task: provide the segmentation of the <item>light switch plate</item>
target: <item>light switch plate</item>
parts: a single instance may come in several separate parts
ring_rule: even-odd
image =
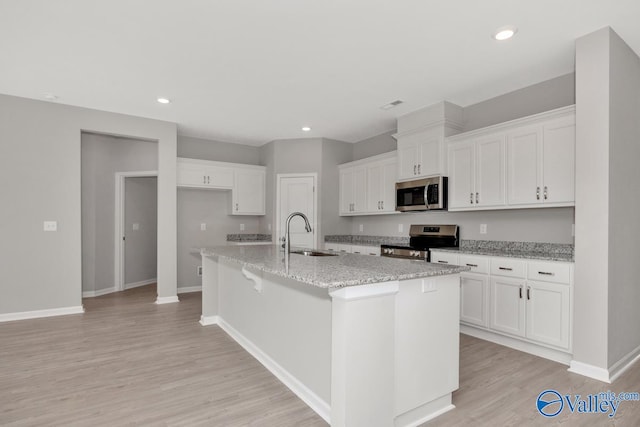
[[[200,226],[200,230],[202,231],[206,231],[207,227],[207,224],[205,223],[201,223]]]
[[[245,224],[240,224],[240,231],[244,231],[245,229]]]
[[[57,221],[44,221],[43,223],[43,227],[44,231],[57,231]]]
[[[139,223],[133,223],[132,227],[133,231],[138,231],[140,227]]]
[[[403,232],[404,228],[402,223],[401,223],[399,224],[398,225],[398,232],[401,233]]]
[[[487,234],[487,224],[480,224],[480,234]]]
[[[363,232],[363,224],[359,224],[359,232]]]

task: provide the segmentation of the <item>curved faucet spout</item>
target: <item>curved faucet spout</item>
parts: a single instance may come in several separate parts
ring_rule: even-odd
[[[286,220],[286,224],[285,237],[283,237],[284,243],[285,254],[287,257],[290,252],[290,223],[293,217],[298,216],[302,217],[305,222],[305,230],[308,232],[312,232],[312,228],[306,215],[300,212],[293,212],[288,216]]]

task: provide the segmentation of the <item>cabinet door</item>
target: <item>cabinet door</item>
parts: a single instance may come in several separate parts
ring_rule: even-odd
[[[382,171],[383,177],[381,183],[382,186],[381,191],[382,198],[381,199],[381,212],[395,212],[396,195],[395,194],[395,185],[397,178],[397,160],[393,158],[382,162]]]
[[[353,211],[356,213],[363,213],[367,211],[367,174],[366,167],[361,166],[354,169],[353,174],[353,200],[354,206]]]
[[[235,171],[235,183],[232,191],[233,195],[232,200],[232,214],[237,215],[265,215],[265,172],[261,170],[244,169],[240,169]]]
[[[475,164],[474,160],[475,156],[475,146],[473,141],[458,143],[449,146],[448,150],[449,166],[449,185],[448,189],[449,195],[449,208],[470,208],[474,206],[475,186]]]
[[[476,168],[475,193],[474,198],[477,206],[500,206],[505,204],[505,182],[504,159],[505,143],[503,135],[493,135],[476,141]]]
[[[541,167],[542,159],[541,130],[540,126],[533,126],[512,132],[507,137],[507,182],[508,192],[507,203],[510,205],[542,203],[542,190]]]
[[[543,203],[570,203],[575,201],[575,120],[573,116],[553,121],[544,125],[543,136],[543,155],[542,159],[543,165]]]
[[[437,134],[425,132],[422,136],[422,140],[418,143],[418,156],[419,156],[417,172],[418,176],[427,176],[445,174],[444,168],[442,162],[443,137]]]
[[[487,275],[468,273],[462,273],[461,278],[460,321],[466,323],[484,327],[488,327],[487,304],[487,300],[489,292],[489,280]]]
[[[372,213],[381,212],[382,208],[383,190],[385,181],[384,170],[384,166],[382,162],[377,162],[367,166],[367,206],[366,210]]]
[[[565,349],[569,349],[570,311],[570,289],[569,285],[531,281],[527,283],[526,338]]]
[[[207,182],[206,175],[202,169],[203,168],[195,168],[184,165],[178,163],[177,170],[177,186],[188,187],[207,187]]]
[[[499,331],[518,336],[525,337],[525,286],[523,280],[512,279],[499,277],[492,277],[490,281],[491,294],[490,315],[490,328]]]
[[[339,192],[340,206],[339,211],[340,215],[352,215],[354,199],[354,176],[353,169],[341,169],[339,173]]]
[[[418,152],[416,137],[414,134],[399,138],[397,144],[398,150],[397,154],[398,162],[398,178],[399,180],[416,178],[417,174]]]

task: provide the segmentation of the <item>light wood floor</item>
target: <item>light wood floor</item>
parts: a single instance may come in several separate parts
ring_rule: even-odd
[[[181,294],[179,304],[155,305],[155,287],[151,285],[115,294],[84,300],[85,314],[4,323],[0,324],[0,426],[113,426],[136,425],[174,426],[322,426],[327,424],[220,329],[216,326],[202,327],[198,324],[201,293]],[[461,335],[461,387],[454,395],[455,409],[432,421],[428,426],[597,425],[640,426],[640,402],[624,402],[612,421],[601,415],[563,415],[551,420],[545,419],[535,410],[535,399],[541,391],[550,388],[566,393],[587,395],[603,391],[640,391],[640,364],[636,366],[615,383],[609,385],[568,373],[565,366],[477,339]]]

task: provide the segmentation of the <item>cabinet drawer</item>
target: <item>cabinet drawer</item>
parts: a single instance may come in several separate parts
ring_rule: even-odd
[[[513,259],[507,258],[491,258],[490,269],[491,275],[495,275],[511,277],[524,278],[526,277],[526,262],[522,260]]]
[[[562,263],[548,262],[538,262],[530,261],[528,264],[528,279],[540,281],[562,283],[570,284],[571,275],[571,265]]]
[[[447,264],[454,265],[458,265],[458,254],[454,253],[442,252],[433,252],[433,250],[430,254],[431,258],[430,262],[433,263]]]
[[[489,274],[489,258],[481,256],[467,255],[461,254],[459,257],[459,265],[471,267],[471,272],[478,273]]]
[[[351,248],[351,252],[355,254],[370,255],[380,255],[380,247],[378,246],[353,245],[352,245]]]

